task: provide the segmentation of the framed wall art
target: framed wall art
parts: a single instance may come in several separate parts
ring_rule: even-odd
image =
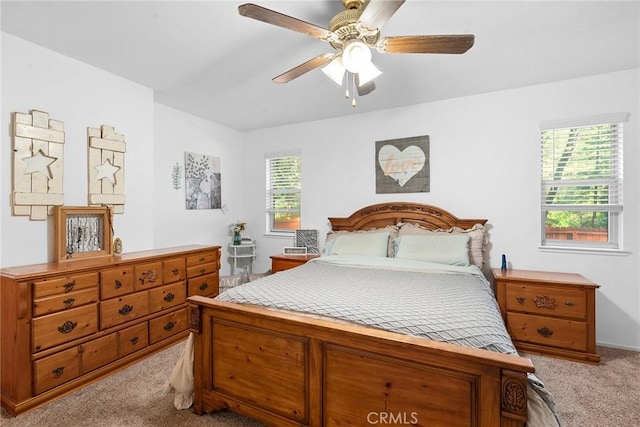
[[[108,207],[79,207],[57,206],[54,211],[55,259],[59,262],[102,257],[111,256],[113,252],[112,239],[113,234],[112,225],[112,213]]]
[[[308,254],[318,254],[318,230],[313,230],[297,229],[295,232],[295,247],[305,247]]]
[[[392,193],[407,193],[430,192],[429,135],[380,141],[376,141],[375,170],[377,194]]]
[[[220,158],[212,156],[194,153],[185,152],[185,165],[184,170],[185,178],[186,210],[205,209],[219,209],[222,207],[221,200],[221,185]]]

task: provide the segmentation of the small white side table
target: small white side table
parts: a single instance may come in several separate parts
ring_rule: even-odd
[[[246,269],[249,274],[253,274],[253,264],[256,257],[256,244],[244,244],[238,245],[228,244],[228,251],[232,259],[231,270],[231,276],[235,275],[235,270],[239,267]]]

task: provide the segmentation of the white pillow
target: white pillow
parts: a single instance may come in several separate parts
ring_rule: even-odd
[[[429,230],[423,227],[409,223],[405,223],[400,226],[398,236],[401,237],[407,235],[413,235],[436,234],[444,233],[451,234],[468,234],[470,238],[469,245],[469,258],[471,263],[481,268],[482,268],[484,263],[483,254],[487,241],[485,231],[485,227],[481,224],[475,224],[471,229],[464,229],[457,227],[453,227],[449,229],[443,229]]]
[[[395,258],[425,261],[439,263],[462,266],[469,266],[469,253],[468,244],[470,238],[468,234],[435,234],[407,235],[398,238],[394,240],[395,254]]]
[[[376,233],[353,233],[337,235],[332,242],[327,255],[346,255],[350,254],[363,255],[382,257],[387,257],[389,234],[388,232],[380,232]]]
[[[328,232],[326,238],[322,253],[322,255],[329,255],[331,252],[331,248],[333,244],[336,237],[341,235],[354,234],[360,234],[381,233],[387,232],[389,237],[387,252],[387,257],[393,257],[393,241],[398,235],[398,227],[392,225],[381,228],[378,228],[366,230],[346,231],[347,230],[336,231],[332,231]]]

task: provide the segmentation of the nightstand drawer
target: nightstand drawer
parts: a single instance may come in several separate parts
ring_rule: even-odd
[[[579,351],[587,351],[587,322],[564,320],[538,316],[515,313],[507,313],[507,320],[508,330],[513,340],[550,346]]]
[[[509,283],[506,288],[506,307],[508,311],[515,311],[540,314],[557,317],[565,317],[586,320],[587,316],[586,301],[586,293],[580,289],[540,286],[521,283]]]

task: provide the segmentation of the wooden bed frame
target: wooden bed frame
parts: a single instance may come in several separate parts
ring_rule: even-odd
[[[526,374],[535,370],[529,359],[393,333],[319,316],[313,316],[249,305],[235,304],[202,297],[190,297],[191,330],[194,334],[194,412],[198,414],[224,409],[244,414],[271,425],[290,426],[394,425],[507,427],[524,426],[527,418],[527,391]],[[457,226],[465,229],[487,221],[482,219],[460,219],[437,207],[413,203],[384,203],[366,207],[345,218],[330,218],[333,230],[365,230],[408,221],[432,229]]]

